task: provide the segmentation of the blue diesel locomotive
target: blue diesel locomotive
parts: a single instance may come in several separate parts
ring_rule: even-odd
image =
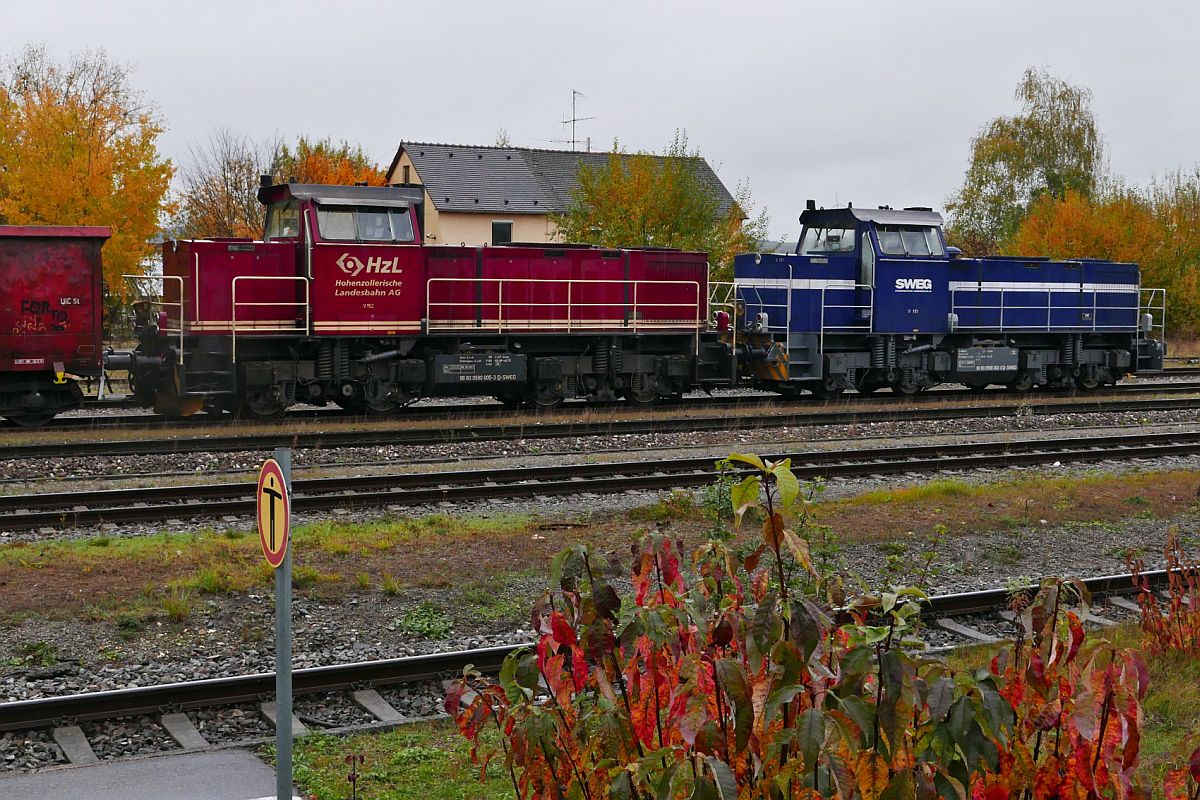
[[[942,217],[928,208],[817,209],[811,200],[800,219],[804,227],[795,254],[749,254],[735,258],[735,293],[740,324],[736,325],[744,378],[757,387],[793,396],[807,390],[826,399],[852,388],[864,393],[885,387],[908,395],[942,383],[960,383],[975,389],[998,383],[1018,391],[1038,387],[1091,389],[1118,381],[1126,374],[1162,368],[1164,292],[1141,287],[1138,265],[1091,259],[1056,260],[1040,257],[967,258],[944,242]]]

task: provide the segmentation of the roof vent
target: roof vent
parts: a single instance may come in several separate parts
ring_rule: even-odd
[[[452,152],[448,152],[448,156],[449,158],[453,158],[454,156],[454,152],[450,151]]]
[[[484,154],[481,153],[477,154],[477,159],[481,160],[483,159],[483,155]]]
[[[537,200],[533,200],[533,205],[537,206],[538,205],[538,201]]]
[[[511,155],[507,155],[505,156],[506,160],[511,160],[512,156]]]
[[[479,203],[479,199],[478,198],[474,198],[473,200],[474,204],[478,204]]]
[[[932,212],[932,207],[913,206],[911,207],[905,207],[904,210],[907,211]]]
[[[419,155],[422,156],[426,155],[425,154],[425,152],[423,151],[419,151]]]
[[[816,210],[815,200],[809,198],[806,202],[806,210]]]
[[[450,197],[445,197],[445,203],[448,204],[450,203]]]

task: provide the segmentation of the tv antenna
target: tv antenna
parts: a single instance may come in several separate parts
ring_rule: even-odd
[[[582,92],[572,89],[571,103],[572,107],[570,118],[562,120],[563,126],[570,124],[570,138],[563,143],[569,143],[572,151],[575,151],[576,147],[580,140],[576,139],[576,123],[595,119],[595,116],[583,117],[577,117],[576,104],[577,98],[582,97],[587,97]]]

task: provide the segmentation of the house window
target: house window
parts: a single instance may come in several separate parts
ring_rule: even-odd
[[[493,221],[491,240],[493,245],[502,245],[512,243],[512,233],[513,223],[510,221]]]
[[[402,181],[405,185],[410,183],[410,166],[406,165],[402,169]]]

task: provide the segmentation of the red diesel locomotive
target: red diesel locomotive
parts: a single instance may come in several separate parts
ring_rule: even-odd
[[[421,188],[265,183],[257,195],[267,208],[264,238],[165,242],[163,276],[140,281],[161,281],[161,310],[138,315],[139,346],[132,352],[108,354],[107,366],[130,370],[135,398],[166,413],[185,414],[207,407],[261,417],[279,415],[294,403],[337,404],[356,412],[387,413],[423,396],[492,395],[507,403],[551,407],[570,397],[649,403],[703,385],[728,384],[728,349],[708,330],[708,267],[705,254],[656,249],[616,250],[558,244],[485,247],[425,246]]]
[[[96,377],[101,373],[102,331],[101,247],[111,234],[106,227],[0,226],[0,381],[0,415],[24,427],[45,424],[58,413],[78,407],[84,398],[77,382],[67,376]]]

